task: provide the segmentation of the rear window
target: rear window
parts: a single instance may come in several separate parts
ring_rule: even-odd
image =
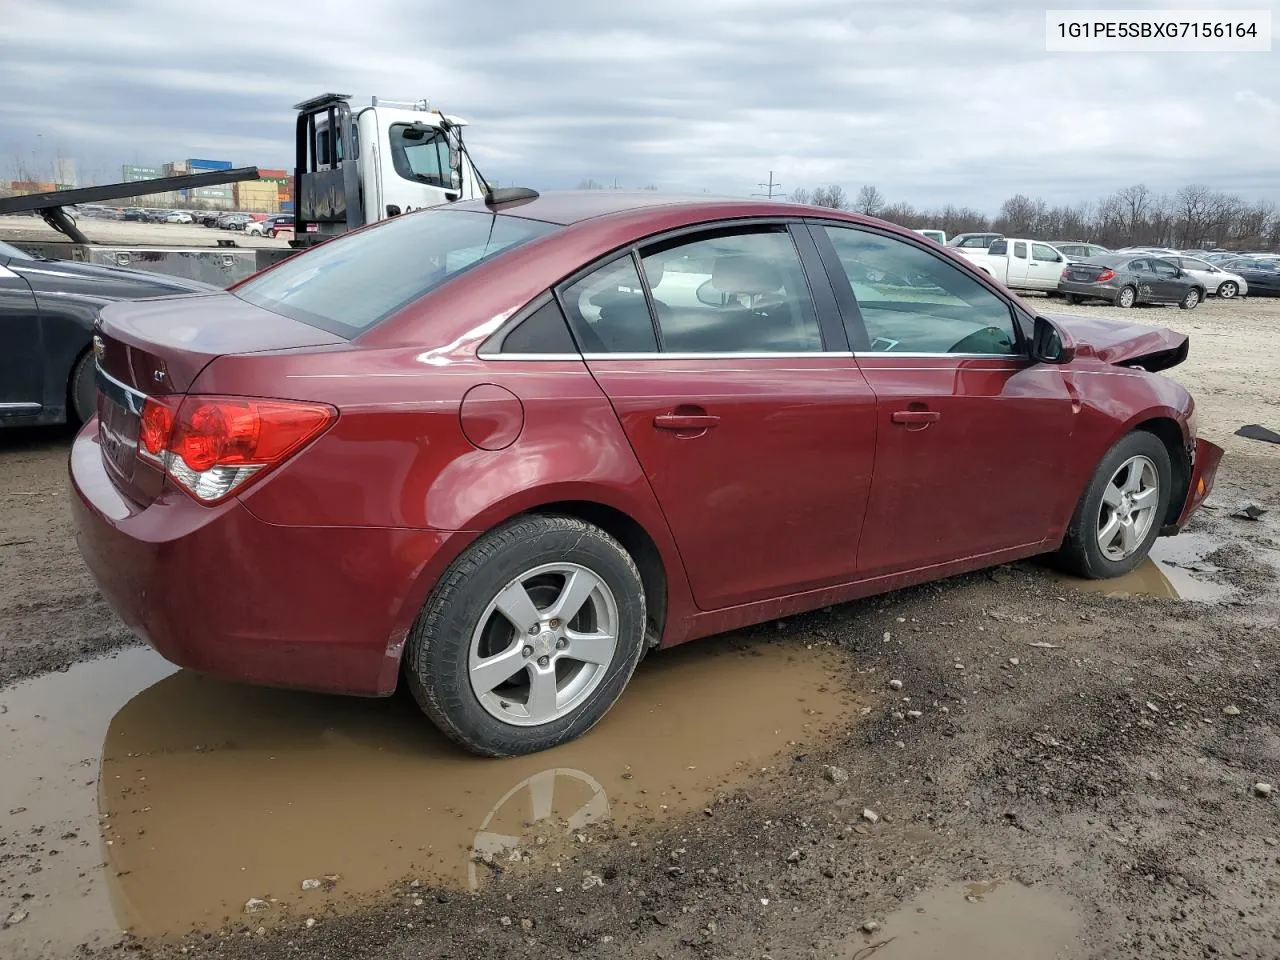
[[[478,211],[428,210],[398,217],[356,234],[338,238],[286,260],[276,268],[235,288],[232,292],[247,302],[342,336],[355,337],[468,268],[559,229],[553,224]]]

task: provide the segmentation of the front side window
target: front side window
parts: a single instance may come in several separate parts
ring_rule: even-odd
[[[649,284],[664,350],[675,353],[745,353],[822,352],[823,344],[816,313],[798,252],[785,227],[719,233],[692,240],[673,241],[642,251],[642,263]]]
[[[854,293],[873,352],[899,353],[1012,355],[1019,351],[1010,305],[965,271],[931,252],[897,238],[860,229],[829,226],[825,228]]]
[[[230,291],[240,298],[271,311],[346,337],[358,335],[466,269],[560,229],[553,224],[497,214],[441,209],[430,209],[390,219],[366,230],[336,238],[290,258],[269,271],[246,281]]]
[[[424,129],[420,126],[400,123],[391,125],[389,135],[393,166],[397,174],[404,179],[448,189],[456,188],[457,184],[451,165],[450,143],[444,132],[433,128]]]
[[[1032,243],[1032,258],[1039,261],[1048,262],[1055,262],[1061,259],[1056,251],[1051,247],[1047,245],[1038,243]]]

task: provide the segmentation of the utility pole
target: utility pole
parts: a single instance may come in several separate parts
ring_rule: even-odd
[[[775,182],[773,178],[773,171],[769,170],[769,178],[767,183],[759,183],[758,186],[768,191],[765,193],[754,193],[753,196],[761,196],[769,199],[773,199],[775,193],[781,193],[781,183]]]

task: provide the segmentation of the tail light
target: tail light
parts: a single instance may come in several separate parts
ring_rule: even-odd
[[[238,397],[190,396],[182,398],[148,397],[141,413],[138,455],[161,466],[167,475],[198,502],[209,504],[218,502],[281,463],[333,423],[338,412],[326,404]]]
[[[1060,279],[1066,279],[1069,273],[1070,267],[1064,267],[1060,274]]]
[[[1096,282],[1105,282],[1114,279],[1115,273],[1112,269],[1106,268],[1100,273],[1096,279]]]

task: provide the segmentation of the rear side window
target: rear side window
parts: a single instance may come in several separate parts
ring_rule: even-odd
[[[677,241],[643,251],[642,261],[666,353],[734,353],[821,352],[823,343],[815,309],[798,252],[785,226],[778,228],[725,231],[693,240]]]
[[[567,287],[562,294],[566,310],[584,353],[653,353],[658,351],[657,339],[643,288],[633,257],[627,255],[603,266]]]
[[[556,225],[480,211],[426,210],[394,218],[367,230],[332,240],[291,258],[274,269],[235,288],[232,292],[243,300],[288,317],[346,337],[355,337],[470,267],[553,232]]]

